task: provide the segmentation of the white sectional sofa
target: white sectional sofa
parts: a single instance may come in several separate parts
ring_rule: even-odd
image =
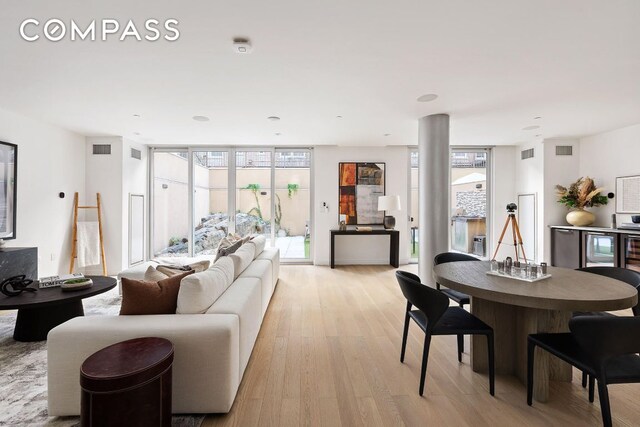
[[[84,360],[93,353],[109,345],[132,338],[151,336],[166,338],[174,343],[173,384],[173,413],[227,413],[231,408],[245,369],[247,365],[263,319],[277,283],[279,271],[279,249],[266,249],[260,251],[243,271],[235,271],[235,279],[203,314],[142,315],[134,316],[91,316],[75,318],[53,329],[48,336],[48,412],[50,416],[80,415],[79,369]],[[147,266],[123,274],[133,278],[143,277]],[[207,272],[186,276],[193,280]]]

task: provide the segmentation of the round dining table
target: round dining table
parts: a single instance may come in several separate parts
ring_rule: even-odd
[[[515,375],[526,385],[527,347],[527,338],[529,334],[548,332],[569,332],[568,323],[575,311],[614,311],[630,308],[637,304],[639,294],[634,287],[626,283],[603,276],[565,268],[548,267],[550,278],[533,282],[522,281],[504,276],[489,275],[490,263],[463,261],[436,265],[433,270],[434,280],[442,286],[468,294],[471,298],[471,312],[494,329],[495,341],[495,367],[497,373]],[[549,380],[572,381],[572,367],[537,347],[535,356],[534,379],[534,399],[543,402],[548,400]],[[488,367],[486,344],[484,337],[472,336],[471,341],[471,359],[472,369],[477,372],[486,372]]]

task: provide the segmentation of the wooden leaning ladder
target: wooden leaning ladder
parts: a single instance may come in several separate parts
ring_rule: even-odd
[[[97,209],[100,247],[103,275],[107,276],[106,258],[105,257],[103,234],[101,212],[101,198],[100,193],[96,193],[97,201],[96,206],[79,206],[79,195],[77,191],[74,196],[74,216],[73,225],[72,244],[70,265],[69,274],[73,273],[76,257],[77,259],[77,234],[78,212],[79,209]]]

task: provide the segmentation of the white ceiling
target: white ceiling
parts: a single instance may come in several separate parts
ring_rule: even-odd
[[[255,0],[249,1],[85,0],[3,2],[0,18],[0,108],[30,116],[88,135],[120,135],[152,144],[190,144],[367,145],[416,144],[418,117],[441,112],[450,113],[452,144],[512,144],[530,140],[540,133],[544,138],[588,135],[640,122],[640,0],[484,0],[407,0],[385,1],[361,0]],[[181,36],[178,42],[69,42],[24,42],[17,31],[23,19],[32,17],[44,21],[53,17],[85,24],[92,19],[115,18],[143,23],[146,18],[178,18]],[[237,36],[250,37],[254,48],[250,56],[233,53],[230,40]],[[428,92],[440,95],[435,102],[420,104],[415,98]],[[204,123],[191,120],[194,115],[208,115],[212,121]],[[522,131],[525,126],[540,124],[541,130]],[[281,122],[269,122],[266,116],[281,116]]]

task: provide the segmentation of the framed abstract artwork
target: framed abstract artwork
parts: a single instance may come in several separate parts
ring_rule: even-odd
[[[16,226],[17,168],[17,145],[4,142],[0,142],[0,239],[16,239]]]
[[[385,195],[385,163],[339,162],[339,218],[345,219],[347,225],[373,225],[384,224],[384,211],[378,211],[378,197]]]

